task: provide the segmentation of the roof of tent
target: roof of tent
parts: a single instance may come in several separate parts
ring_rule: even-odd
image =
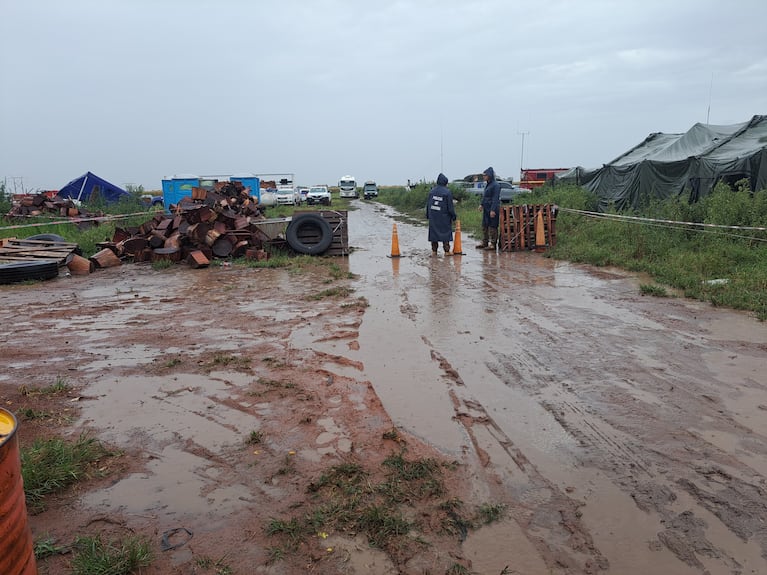
[[[583,184],[599,196],[602,207],[613,204],[620,208],[637,205],[649,199],[688,194],[692,201],[708,194],[720,180],[731,182],[744,178],[748,179],[753,190],[767,189],[767,116],[757,115],[747,122],[729,125],[696,124],[684,134],[652,133],[642,142],[603,167],[583,175]]]
[[[83,175],[71,181],[59,190],[58,196],[64,198],[69,198],[86,202],[90,201],[94,192],[106,202],[117,202],[121,197],[129,195],[126,191],[97,176],[90,172],[88,172]]]

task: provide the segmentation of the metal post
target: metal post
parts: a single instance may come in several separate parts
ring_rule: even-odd
[[[525,136],[529,135],[530,131],[521,131],[517,132],[522,136],[521,146],[520,169],[520,183],[522,179],[524,154]]]

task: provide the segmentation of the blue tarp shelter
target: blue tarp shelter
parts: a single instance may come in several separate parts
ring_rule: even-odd
[[[108,203],[118,202],[121,197],[128,196],[128,192],[95,175],[88,171],[87,173],[71,181],[58,191],[59,197],[88,202],[100,199]]]

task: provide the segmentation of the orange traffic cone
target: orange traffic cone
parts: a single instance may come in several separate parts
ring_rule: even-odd
[[[398,236],[396,223],[394,223],[393,226],[391,248],[391,253],[390,257],[397,258],[401,256],[399,248]]]
[[[543,215],[542,210],[539,210],[536,218],[535,227],[535,252],[542,252],[546,250],[546,243],[544,225]]]
[[[454,235],[454,248],[452,252],[453,255],[465,255],[462,251],[461,236],[461,231],[460,220],[456,220],[456,227]]]

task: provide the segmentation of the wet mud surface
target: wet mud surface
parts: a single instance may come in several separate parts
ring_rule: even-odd
[[[148,573],[200,573],[195,557],[223,557],[235,573],[443,573],[458,563],[473,573],[576,574],[767,574],[767,326],[744,314],[678,298],[654,298],[640,295],[640,278],[624,272],[556,262],[534,253],[491,253],[474,250],[471,238],[463,237],[464,256],[432,256],[423,227],[397,222],[401,258],[389,258],[393,213],[377,204],[359,201],[360,209],[349,213],[350,256],[334,262],[355,277],[328,281],[327,266],[296,272],[229,268],[155,270],[132,264],[80,278],[63,278],[35,285],[2,288],[0,400],[10,410],[28,400],[18,389],[49,385],[63,377],[75,387],[63,404],[71,418],[46,425],[20,417],[21,444],[50,427],[75,437],[85,430],[124,452],[105,476],[67,494],[47,511],[29,518],[35,537],[99,530],[148,534],[157,543],[168,529],[183,527],[195,532],[189,543],[158,555]],[[385,438],[394,427],[412,454],[461,464],[446,478],[450,493],[466,503],[493,502],[507,506],[505,519],[456,537],[429,530],[430,545],[403,555],[385,555],[351,533],[332,533],[285,560],[270,562],[264,523],[299,508],[308,483],[333,464],[354,459],[376,467],[399,443]],[[347,295],[308,299],[330,285],[353,288]],[[67,563],[63,558],[44,567],[54,574]],[[247,443],[254,432],[263,442]]]

